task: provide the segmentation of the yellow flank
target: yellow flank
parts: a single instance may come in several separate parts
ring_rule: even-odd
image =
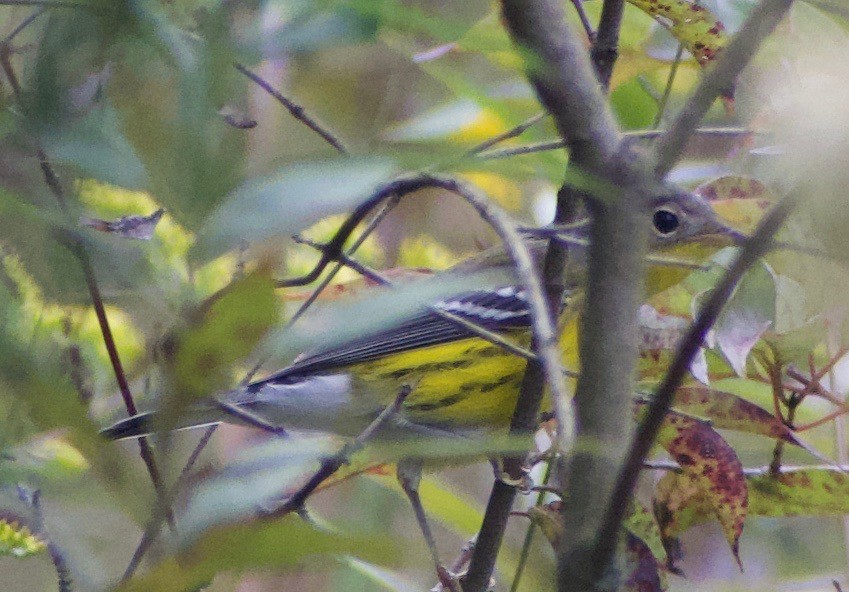
[[[408,384],[414,388],[402,406],[404,417],[414,423],[445,428],[506,428],[509,424],[516,404],[527,361],[478,337],[464,340],[398,353],[376,360],[348,367],[356,382],[355,391],[362,393],[379,393],[387,397],[386,405],[401,385]],[[563,316],[560,342],[564,367],[577,371],[577,315],[569,314]],[[529,331],[515,330],[501,335],[527,349],[530,345]],[[546,396],[542,410],[550,410],[550,399]]]

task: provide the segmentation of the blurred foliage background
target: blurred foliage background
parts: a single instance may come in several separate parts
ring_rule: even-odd
[[[0,508],[24,517],[33,512],[15,487],[40,488],[45,530],[66,556],[78,590],[106,589],[117,581],[137,545],[155,499],[135,443],[103,444],[96,429],[125,414],[79,261],[60,241],[77,240],[89,254],[132,393],[141,407],[186,404],[172,395],[176,384],[184,399],[233,386],[260,360],[266,372],[288,362],[303,350],[339,337],[333,319],[354,335],[375,318],[389,320],[382,301],[366,299],[316,315],[287,332],[280,328],[308,291],[275,292],[270,279],[306,273],[317,260],[315,251],[290,239],[297,232],[319,241],[330,237],[347,211],[378,184],[403,171],[430,169],[456,174],[477,186],[528,225],[549,223],[567,160],[560,149],[499,158],[468,157],[468,150],[540,111],[490,1],[92,0],[39,6],[0,6],[1,58],[18,80],[0,76]],[[178,589],[224,568],[208,589],[253,592],[291,587],[308,590],[428,589],[433,569],[408,507],[391,476],[370,475],[344,481],[316,497],[309,507],[325,530],[290,521],[236,532],[216,525],[243,514],[281,485],[292,484],[336,442],[324,437],[283,445],[245,428],[220,428],[190,480],[194,493],[178,497],[179,546],[195,544],[190,568],[169,560],[169,543],[157,543],[150,554],[157,566],[146,589]],[[846,205],[849,12],[840,0],[801,2],[738,83],[734,109],[718,101],[703,125],[750,128],[765,133],[704,135],[694,140],[672,178],[689,186],[726,173],[748,174],[773,187],[803,191],[808,198],[784,238],[846,258]],[[847,573],[846,526],[838,517],[750,518],[740,546],[746,572],[740,573],[715,522],[698,526],[684,535],[686,579],[670,578],[671,589],[829,589],[831,579]],[[440,269],[495,242],[494,235],[466,204],[431,190],[402,201],[358,251],[359,260],[379,268],[416,267]],[[661,127],[683,102],[702,70],[691,58],[675,63],[678,41],[646,14],[628,5],[610,100],[624,130]],[[833,314],[833,352],[840,348],[846,278],[841,264],[784,253],[770,260],[774,282],[793,282],[767,317],[779,334],[800,328],[817,315]],[[477,530],[492,475],[487,462],[428,474],[422,492],[448,562]],[[0,556],[0,590],[55,590],[54,569],[43,552],[26,559]],[[333,131],[351,154],[340,154],[236,68],[242,63]],[[134,240],[78,223],[148,215],[165,208],[149,240]],[[537,536],[521,589],[550,589],[555,556],[546,541]],[[158,460],[170,483],[200,435],[180,433],[157,444]],[[516,516],[500,559],[499,590],[508,585],[529,522]],[[733,34],[753,4],[752,0],[702,0]],[[771,441],[736,435],[731,440],[746,466],[764,466],[772,456]],[[552,125],[544,120],[499,148],[557,139]],[[55,165],[64,193],[64,209],[42,176],[38,150]],[[832,423],[804,437],[825,455],[836,456]],[[687,315],[695,289],[660,302],[672,312]],[[827,358],[822,330],[799,347]],[[769,409],[769,395],[749,384],[738,389]],[[210,313],[204,300],[229,285],[228,298]],[[392,314],[407,312],[429,296],[409,294]],[[601,2],[588,0],[584,9],[596,23]],[[803,451],[789,451],[791,461],[811,462]],[[730,369],[718,352],[708,362]],[[260,467],[246,475],[236,466]],[[357,277],[344,269],[340,282]],[[673,67],[677,75],[663,97]]]

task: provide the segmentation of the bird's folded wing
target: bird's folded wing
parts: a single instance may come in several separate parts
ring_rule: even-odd
[[[530,314],[524,291],[514,286],[506,286],[498,288],[468,292],[436,303],[416,316],[378,333],[354,340],[335,347],[307,354],[292,365],[251,386],[255,387],[270,382],[284,382],[288,379],[295,380],[312,373],[338,369],[342,367],[377,359],[388,355],[474,337],[475,332],[441,315],[437,311],[448,312],[492,332],[530,327]]]

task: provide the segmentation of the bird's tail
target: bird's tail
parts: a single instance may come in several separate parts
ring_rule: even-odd
[[[144,412],[121,420],[101,431],[102,436],[111,440],[119,440],[143,437],[151,434],[162,426],[156,412]],[[207,417],[193,417],[181,425],[176,429],[188,429],[206,426],[221,422],[215,419],[209,413]]]

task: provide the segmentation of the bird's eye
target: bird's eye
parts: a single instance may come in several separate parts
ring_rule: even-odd
[[[679,229],[680,223],[679,215],[668,209],[662,208],[655,211],[653,217],[653,224],[657,233],[662,236],[668,236],[674,233]]]

